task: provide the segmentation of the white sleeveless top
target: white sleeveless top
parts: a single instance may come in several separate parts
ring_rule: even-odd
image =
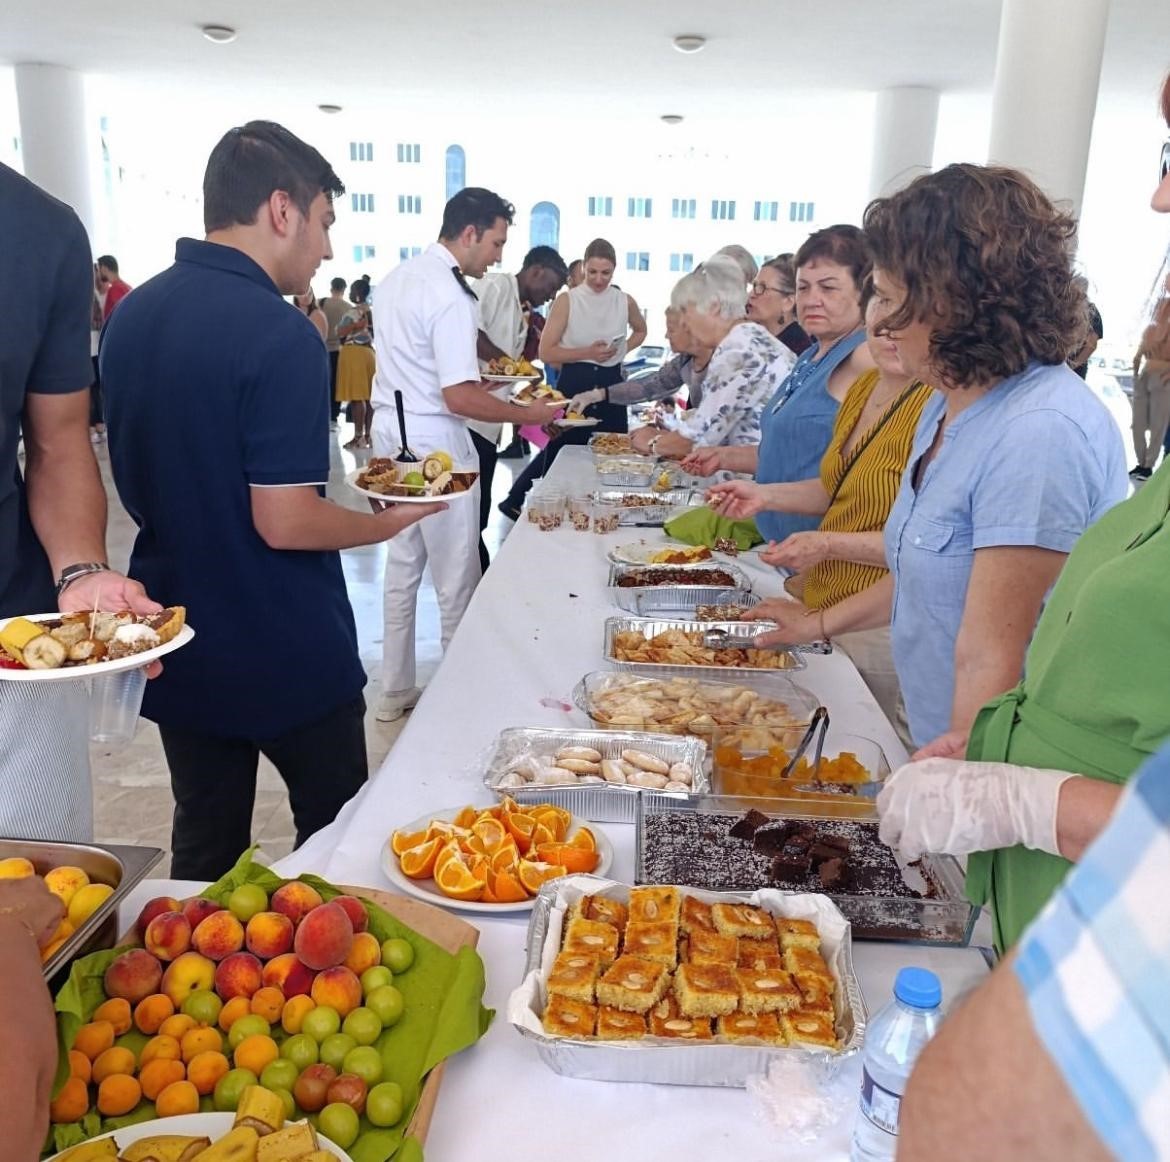
[[[609,341],[620,335],[622,338],[613,357],[605,362],[603,366],[619,365],[626,355],[626,338],[629,330],[628,295],[611,285],[600,294],[593,292],[584,283],[567,292],[569,300],[569,316],[561,344],[569,348],[584,348],[599,340]]]

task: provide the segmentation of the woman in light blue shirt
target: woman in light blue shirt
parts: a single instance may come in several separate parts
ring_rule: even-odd
[[[1081,531],[1127,493],[1122,437],[1105,408],[1064,362],[1080,341],[1084,315],[1083,292],[1074,280],[1069,258],[1075,226],[1030,180],[1013,170],[955,164],[871,205],[865,217],[865,236],[873,254],[878,329],[895,343],[907,373],[935,385],[937,395],[923,413],[902,485],[884,532],[890,576],[863,593],[820,612],[783,600],[761,604],[754,614],[781,622],[773,643],[802,641],[890,623],[895,662],[918,755],[962,755],[973,718],[983,704],[1019,683],[1025,651],[1047,593]]]
[[[797,252],[796,306],[799,322],[815,341],[800,357],[760,415],[760,443],[756,445],[695,448],[682,464],[685,470],[707,477],[721,471],[753,474],[759,483],[795,482],[815,476],[831,435],[839,404],[858,377],[874,367],[866,346],[860,298],[870,265],[860,229],[849,225],[835,225],[812,234]],[[783,541],[790,533],[816,528],[821,517],[772,511],[760,513],[755,520],[762,536],[773,542]]]

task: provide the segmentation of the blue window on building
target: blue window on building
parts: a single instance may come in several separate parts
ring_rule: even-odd
[[[612,197],[590,197],[588,200],[588,216],[612,216],[613,205],[613,201]]]
[[[446,196],[448,200],[465,187],[466,183],[466,157],[464,149],[458,145],[452,145],[447,148],[445,156],[445,186]]]
[[[815,215],[815,203],[811,202],[790,202],[789,215],[790,222],[813,222]]]
[[[652,215],[652,198],[630,197],[628,200],[628,205],[627,216],[631,218],[650,218]]]
[[[769,221],[773,222],[778,221],[778,213],[779,203],[776,201],[756,201],[754,204],[754,212],[753,216],[755,221]]]
[[[672,218],[694,219],[696,216],[696,199],[682,199],[676,198],[672,200]]]
[[[415,195],[398,195],[398,212],[401,214],[421,214],[421,196]]]
[[[670,257],[670,271],[678,273],[683,273],[690,272],[693,268],[694,262],[692,253],[672,253]]]
[[[530,217],[530,247],[544,245],[559,249],[560,212],[557,205],[546,200],[533,205]]]
[[[630,271],[649,271],[649,256],[648,252],[626,252],[626,269]]]
[[[365,194],[351,193],[351,207],[354,212],[374,212],[375,208],[375,199],[374,194]]]
[[[373,142],[349,142],[350,162],[365,161],[373,161]]]
[[[711,216],[713,220],[734,220],[736,204],[734,200],[712,200],[711,207]]]
[[[408,247],[404,246],[399,248],[399,256],[400,260],[404,261],[409,258],[417,256],[421,253],[421,247]]]
[[[413,144],[399,143],[397,147],[397,161],[404,164],[419,163],[421,159],[421,148],[419,144]]]

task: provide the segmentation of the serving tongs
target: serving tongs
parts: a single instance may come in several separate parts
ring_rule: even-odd
[[[394,392],[401,444],[397,458],[400,463],[418,463],[420,458],[408,447],[405,424],[403,396],[401,390],[395,390]]]
[[[713,649],[774,649],[792,653],[827,655],[833,652],[831,641],[824,639],[810,643],[789,645],[760,645],[754,639],[743,634],[738,634],[722,628],[714,627],[703,632],[702,646]],[[764,625],[770,624],[765,622],[752,623]]]
[[[819,769],[826,735],[829,724],[829,714],[825,706],[818,706],[811,718],[806,731],[780,776],[781,780],[788,779],[800,760],[815,742],[815,748],[811,769],[814,776]]]

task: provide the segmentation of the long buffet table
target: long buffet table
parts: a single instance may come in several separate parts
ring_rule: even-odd
[[[380,863],[382,848],[391,830],[433,810],[493,800],[481,781],[487,752],[498,731],[508,726],[587,726],[588,719],[570,703],[572,688],[586,672],[605,668],[602,658],[603,621],[617,612],[606,594],[607,552],[613,545],[639,539],[662,539],[660,531],[625,528],[605,537],[564,528],[545,533],[522,518],[488,570],[438,672],[378,772],[332,824],[275,867],[284,875],[311,871],[337,883],[388,888]],[[482,1042],[449,1062],[426,1149],[429,1162],[461,1162],[513,1152],[522,1142],[560,1162],[571,1160],[734,1157],[742,1162],[778,1157],[776,1134],[743,1089],[684,1090],[676,1087],[582,1081],[553,1074],[501,1016],[508,995],[521,978],[528,914],[492,916],[462,914],[478,927],[487,980],[485,1002],[499,1013]],[[987,962],[978,948],[940,949],[859,941],[854,947],[855,965],[871,1011],[886,1003],[898,968],[912,962],[939,973],[948,1001],[975,986],[987,972]],[[797,680],[821,697],[839,728],[879,741],[896,768],[906,753],[848,658],[836,654],[811,657]],[[785,1144],[782,1157],[822,1161],[847,1158],[853,1117],[852,1105],[844,1117],[809,1146]],[[573,495],[596,486],[589,451],[570,447],[561,452],[551,478]],[[591,823],[606,833],[616,851],[611,878],[633,882],[634,826]],[[764,596],[781,592],[777,575],[750,553],[737,560]],[[156,881],[143,884],[125,908],[126,915],[163,887]],[[844,1078],[856,1092],[861,1067],[855,1058],[843,1064]]]

